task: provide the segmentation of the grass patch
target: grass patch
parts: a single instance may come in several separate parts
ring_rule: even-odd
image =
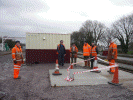
[[[133,51],[128,51],[127,54],[132,54],[133,56]]]

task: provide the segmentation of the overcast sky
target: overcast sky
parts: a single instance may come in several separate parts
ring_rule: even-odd
[[[25,36],[26,31],[27,32],[31,32],[52,33],[71,33],[74,31],[78,31],[82,25],[86,20],[97,20],[101,22],[105,23],[105,25],[109,27],[111,23],[118,19],[124,15],[128,15],[133,13],[133,0],[0,0],[0,36],[3,34],[10,36]]]

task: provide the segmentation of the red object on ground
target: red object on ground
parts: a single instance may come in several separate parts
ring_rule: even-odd
[[[103,50],[102,56],[107,56],[108,54],[108,48],[104,49],[106,50]]]
[[[106,56],[108,55],[108,51],[103,51],[103,54],[101,55]]]

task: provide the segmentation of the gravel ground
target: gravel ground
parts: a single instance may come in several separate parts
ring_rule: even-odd
[[[13,66],[12,61],[10,56],[6,55],[4,58],[3,56],[1,60],[0,58],[1,65],[0,66],[0,91],[2,91],[6,93],[7,95],[2,99],[0,100],[12,100],[12,98],[16,98],[16,100],[132,100],[133,96],[133,91],[131,91],[121,86],[113,86],[108,84],[106,85],[102,85],[84,86],[64,87],[51,87],[50,84],[49,73],[49,69],[54,69],[55,65],[56,64],[35,64],[31,66],[22,66],[20,73],[20,76],[23,78],[19,80],[14,80],[13,77]],[[67,69],[68,65],[66,63],[64,67],[60,67],[60,69],[64,68]],[[75,68],[82,68],[79,66]]]

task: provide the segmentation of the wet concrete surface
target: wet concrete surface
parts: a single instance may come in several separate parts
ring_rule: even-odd
[[[5,56],[0,58],[0,91],[2,91],[6,93],[7,95],[1,100],[9,100],[14,97],[17,100],[132,100],[133,96],[133,91],[130,90],[122,86],[113,86],[108,84],[100,85],[96,85],[80,86],[76,86],[70,87],[72,86],[64,87],[52,87],[50,86],[49,71],[50,69],[54,69],[55,68],[55,64],[35,64],[31,66],[22,66],[21,70],[20,71],[20,76],[23,77],[19,80],[14,80],[13,77],[13,65],[11,57],[11,55],[7,55]],[[70,64],[65,64],[65,65],[63,68],[61,65],[60,69],[67,69],[69,65]],[[79,66],[75,67],[78,68],[82,68]]]
[[[92,72],[94,73],[90,72],[79,74],[75,74],[74,76],[74,80],[70,82],[69,82],[65,80],[66,76],[68,76],[68,73],[66,69],[60,69],[60,73],[64,73],[61,75],[55,76],[51,74],[55,71],[53,70],[49,70],[50,78],[51,86],[55,86],[53,85],[60,86],[73,86],[88,85],[96,85],[105,84],[109,84],[107,83],[109,80],[107,78],[99,74]],[[82,68],[78,69],[74,69],[76,68],[70,70],[73,72],[79,72],[86,71],[86,69],[80,69]]]

